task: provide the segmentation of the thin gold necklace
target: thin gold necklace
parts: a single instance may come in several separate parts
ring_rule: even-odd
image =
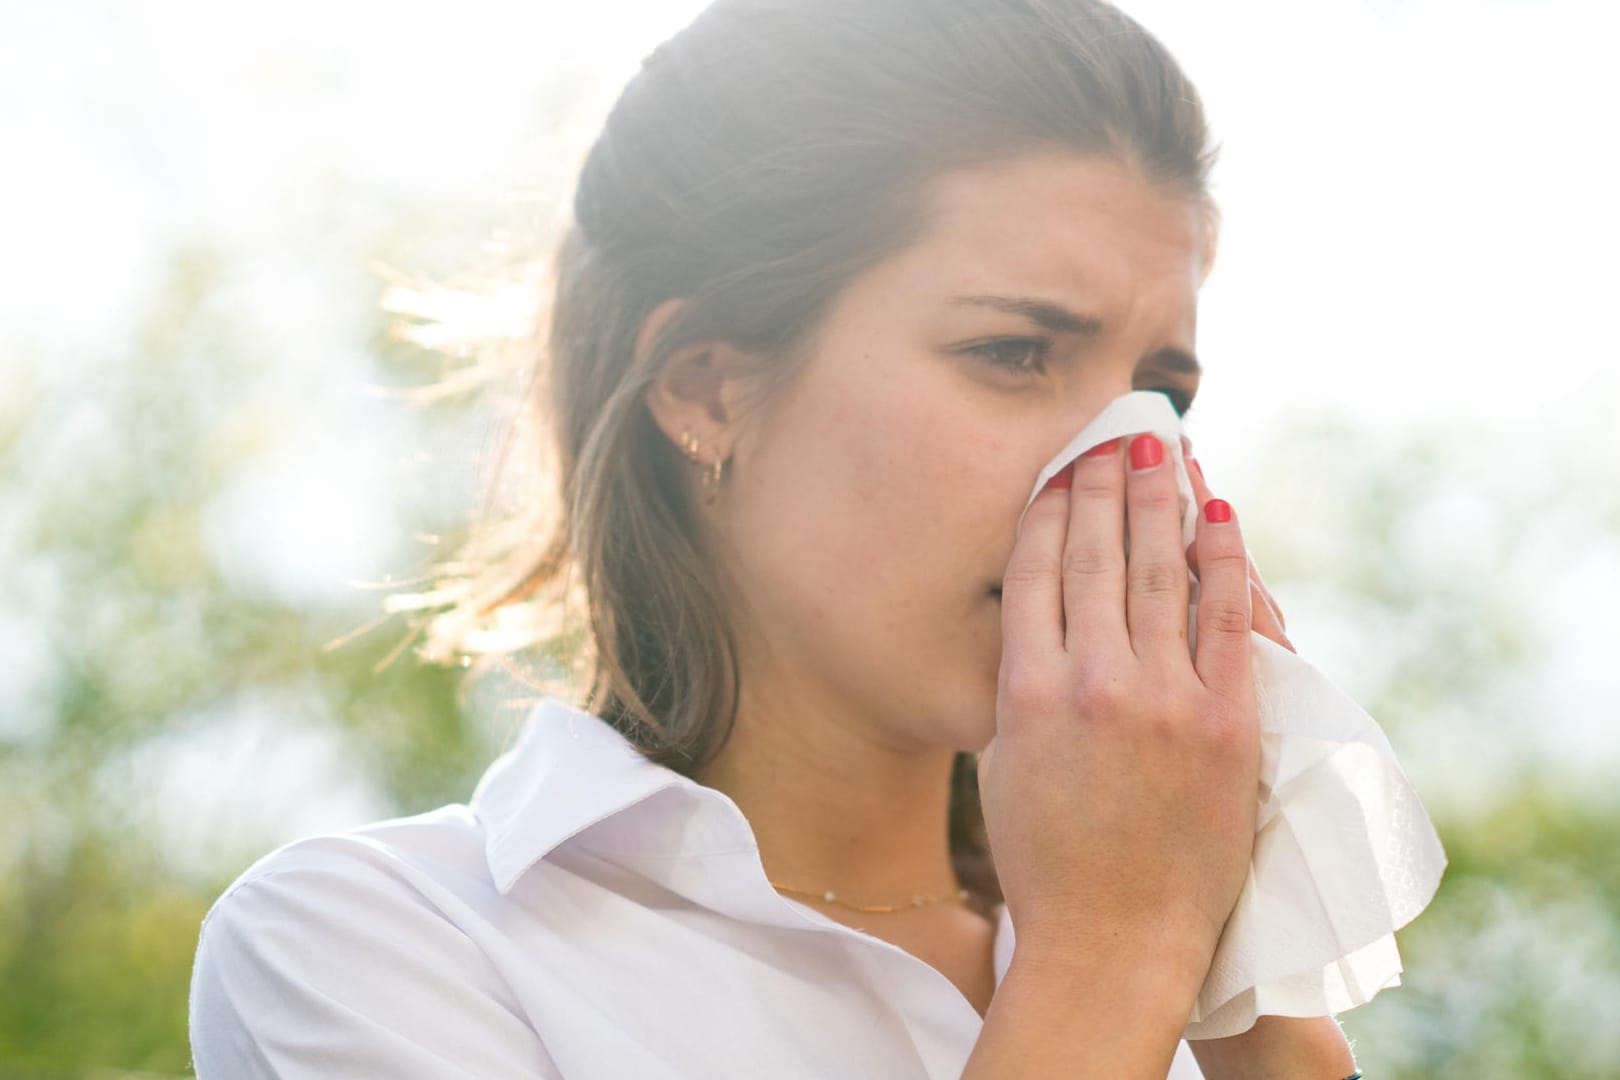
[[[929,897],[914,896],[909,903],[889,906],[879,905],[856,905],[838,899],[833,891],[816,892],[794,888],[771,881],[770,884],[777,889],[815,898],[854,910],[867,913],[885,913],[918,908],[934,903],[953,900],[964,903],[969,899],[970,893],[966,888],[960,888],[953,894]]]

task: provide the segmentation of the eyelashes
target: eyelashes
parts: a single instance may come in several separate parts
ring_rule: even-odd
[[[1052,346],[1051,339],[1039,338],[1006,337],[998,339],[962,350],[982,358],[992,366],[1017,372],[1043,371]],[[1021,349],[1031,352],[1034,357],[1032,364],[1009,363],[993,358],[1003,349]]]
[[[1044,373],[1053,343],[1050,338],[1030,337],[1003,337],[961,350],[965,353],[977,357],[989,366],[1015,374],[1035,374]],[[1178,416],[1185,417],[1192,409],[1194,397],[1176,386],[1141,387],[1141,389],[1162,393],[1170,400]]]

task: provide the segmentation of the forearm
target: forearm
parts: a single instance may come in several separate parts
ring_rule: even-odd
[[[977,1042],[962,1075],[962,1080],[1034,1080],[1102,1078],[1109,1080],[1164,1080],[1179,1042],[1191,1003],[1169,983],[1156,984],[1144,971],[1127,969],[1113,973],[1060,971],[1038,965],[1020,966],[1016,956],[995,994]]]
[[[1207,1080],[1343,1080],[1356,1072],[1353,1056],[1339,1026],[1331,1017],[1301,1018],[1262,1016],[1249,1031],[1229,1038],[1193,1041],[1190,1045]]]

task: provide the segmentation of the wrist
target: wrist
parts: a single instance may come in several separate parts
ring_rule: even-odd
[[[1213,950],[1182,938],[1153,940],[1143,932],[1100,935],[1080,929],[1069,932],[1020,928],[1011,965],[1030,972],[1031,977],[1051,986],[1101,984],[1111,996],[1127,1001],[1143,1003],[1176,1019],[1178,1031],[1185,1026],[1207,975]]]
[[[1070,938],[1050,939],[1033,934],[1018,938],[1008,970],[1052,1000],[1092,1015],[1113,1017],[1109,1022],[1168,1035],[1171,1046],[1180,1041],[1207,971],[1208,957],[1194,948],[1146,945],[1141,939],[1100,941]]]
[[[1057,1075],[1102,1080],[1161,1080],[1167,1074],[1190,1012],[1190,999],[1137,970],[1098,966],[1087,968],[1038,954],[1019,941],[1012,961],[993,998],[976,1046],[963,1074],[964,1080],[1040,1080]]]

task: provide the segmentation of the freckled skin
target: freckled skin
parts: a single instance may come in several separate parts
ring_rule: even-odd
[[[803,708],[903,745],[917,741],[976,751],[993,732],[993,701],[1000,651],[998,606],[987,590],[998,582],[1013,543],[1015,523],[1040,466],[1110,400],[1143,384],[1142,360],[1165,345],[1193,351],[1204,238],[1199,214],[1185,198],[1152,188],[1121,164],[1055,154],[946,175],[934,188],[942,214],[927,239],[855,279],[836,304],[806,375],[737,444],[737,469],[722,520],[733,566],[751,600],[752,642],[758,661],[789,665]],[[1019,376],[951,350],[996,336],[1040,333],[1023,318],[985,309],[947,307],[946,297],[964,293],[1009,293],[1044,297],[1103,320],[1108,333],[1080,357],[1077,344],[1059,345],[1047,375]]]
[[[924,239],[858,275],[838,296],[801,374],[778,396],[716,431],[706,406],[654,393],[648,404],[674,444],[687,424],[729,451],[724,490],[706,514],[738,644],[743,696],[725,748],[696,778],[733,798],[752,826],[768,878],[873,905],[956,891],[947,833],[949,778],[956,751],[978,752],[995,732],[995,696],[1001,652],[1000,606],[993,594],[1013,548],[1017,520],[1040,468],[1110,400],[1133,389],[1174,385],[1189,397],[1197,382],[1157,370],[1148,359],[1166,347],[1195,351],[1196,295],[1204,273],[1202,215],[1189,200],[1150,186],[1126,165],[1052,152],[947,174],[922,193],[938,210]],[[796,896],[836,918],[885,937],[945,972],[982,1011],[991,985],[991,924],[951,902],[875,917]],[[1091,340],[1060,335],[1044,364],[1023,375],[963,349],[1001,338],[1046,335],[1026,318],[989,308],[948,304],[954,294],[1034,296],[1102,321],[1105,331]]]

